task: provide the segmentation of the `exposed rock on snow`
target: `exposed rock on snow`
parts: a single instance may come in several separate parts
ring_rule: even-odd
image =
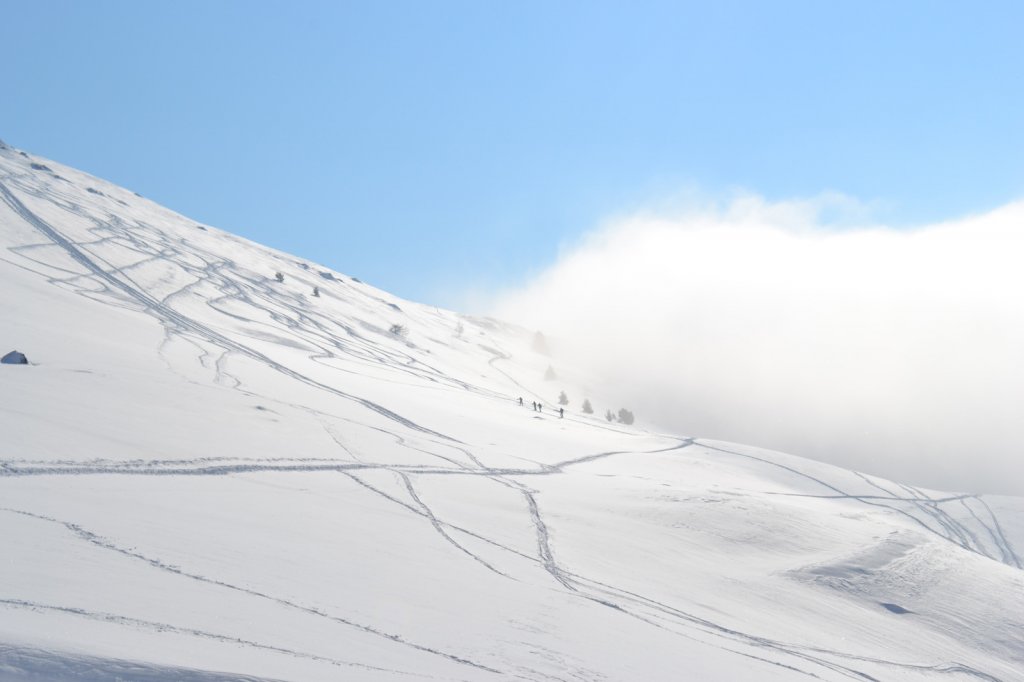
[[[16,350],[14,350],[4,355],[0,360],[0,364],[20,364],[24,365],[28,363],[27,357],[22,353]]]

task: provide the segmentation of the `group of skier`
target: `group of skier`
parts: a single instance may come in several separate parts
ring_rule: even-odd
[[[543,407],[542,403],[533,400],[532,405],[533,410],[537,412],[543,412]],[[564,418],[564,408],[559,406],[558,410],[559,414],[559,418]],[[520,406],[524,406],[523,398],[519,396],[518,401]]]

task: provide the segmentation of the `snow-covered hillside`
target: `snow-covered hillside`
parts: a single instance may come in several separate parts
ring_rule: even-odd
[[[588,383],[568,358],[547,357],[531,349],[532,331],[404,301],[330,269],[195,223],[130,192],[51,161],[0,147],[0,353],[23,351],[30,365],[0,365],[0,680],[914,680],[1024,680],[1024,500],[923,490],[787,455],[608,423],[601,416],[616,397]],[[562,389],[571,400],[563,420],[555,412]],[[590,397],[598,414],[582,415],[582,398]],[[549,364],[560,378],[544,381]]]

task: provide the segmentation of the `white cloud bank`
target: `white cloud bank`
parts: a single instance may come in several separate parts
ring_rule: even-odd
[[[592,369],[615,388],[618,404],[630,407],[641,420],[685,433],[779,449],[917,485],[956,491],[1024,493],[1024,201],[982,215],[913,229],[823,226],[821,217],[836,209],[848,216],[857,205],[839,197],[776,204],[746,196],[724,208],[702,209],[671,217],[640,215],[614,220],[565,253],[556,264],[523,289],[500,296],[494,314],[539,329],[561,342],[560,353]]]

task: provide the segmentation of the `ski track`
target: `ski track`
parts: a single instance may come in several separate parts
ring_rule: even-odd
[[[928,667],[883,660],[863,658],[837,651],[804,647],[741,632],[637,594],[574,574],[556,561],[548,527],[542,515],[535,491],[514,479],[524,476],[544,476],[564,474],[566,468],[617,455],[666,453],[695,445],[764,462],[817,482],[837,493],[836,497],[853,499],[907,513],[889,506],[848,494],[832,485],[792,468],[765,459],[712,446],[687,438],[672,446],[643,452],[611,451],[569,459],[535,469],[479,468],[381,465],[344,462],[281,464],[258,460],[248,463],[223,464],[190,468],[153,466],[160,464],[181,464],[173,460],[145,462],[142,469],[134,462],[98,466],[94,463],[65,469],[19,468],[15,462],[7,461],[1,475],[33,475],[71,473],[120,473],[142,475],[224,475],[260,471],[336,471],[354,479],[359,484],[393,503],[428,519],[441,536],[490,570],[505,577],[509,576],[466,549],[444,529],[463,532],[522,557],[521,553],[463,528],[444,523],[424,504],[412,485],[408,475],[464,475],[483,476],[518,490],[523,498],[536,534],[537,557],[531,557],[567,592],[660,628],[636,609],[653,611],[675,623],[695,627],[704,634],[796,659],[854,679],[873,680],[877,678],[830,659],[869,662],[879,666],[971,675],[979,679],[997,681],[995,677],[958,663],[949,663]],[[418,506],[413,506],[365,483],[356,475],[359,470],[389,470],[400,476]],[[244,592],[358,627],[362,626],[325,614],[317,610],[239,587],[183,572],[171,566],[172,572]],[[747,652],[735,651],[740,655],[798,671],[810,677],[819,677],[815,673]],[[111,545],[112,549],[162,568],[163,563]],[[934,501],[916,492],[912,500],[927,499],[932,503],[962,500],[962,495]],[[78,526],[47,518],[78,533]],[[205,458],[198,462],[223,461],[216,458]],[[8,511],[39,517],[30,512]],[[908,515],[921,525],[929,527],[915,517]],[[897,501],[906,501],[898,497],[885,497]]]
[[[26,207],[4,183],[0,182],[0,198],[23,219],[63,249],[69,256],[106,283],[140,304],[145,311],[180,333],[190,332],[209,342],[248,357],[300,382],[355,402],[377,413],[410,429],[445,439],[455,440],[447,436],[422,426],[370,400],[352,395],[317,381],[283,365],[262,353],[231,339],[159,302],[135,286],[131,286],[101,268],[72,242]]]
[[[464,534],[489,544],[533,563],[538,563],[538,558],[522,552],[453,523],[441,520],[434,517],[435,521],[445,527]],[[350,471],[340,472],[373,493],[392,503],[402,507],[410,512],[428,519],[427,513],[421,508],[416,507],[369,484]]]
[[[283,294],[260,275],[249,276],[232,261],[212,254],[203,256],[185,239],[169,240],[163,232],[147,224],[136,221],[138,228],[158,233],[162,249],[153,249],[145,240],[136,238],[130,233],[133,228],[114,215],[106,224],[86,213],[75,203],[54,201],[57,205],[94,223],[93,232],[111,232],[114,225],[126,233],[75,244],[80,247],[114,240],[127,242],[140,254],[149,254],[153,259],[173,255],[183,258],[191,256],[201,261],[203,267],[191,267],[183,262],[178,264],[195,277],[195,281],[163,297],[160,302],[166,305],[171,299],[203,284],[214,284],[223,296],[203,302],[219,313],[240,321],[265,326],[277,335],[281,328],[260,319],[242,316],[217,307],[218,301],[229,300],[246,303],[258,315],[264,314],[293,333],[297,343],[317,346],[320,350],[309,358],[324,365],[323,360],[337,357],[332,350],[320,344],[326,343],[356,361],[389,369],[504,401],[507,397],[489,389],[485,389],[446,375],[415,357],[374,344],[341,321],[324,317],[316,310],[303,310],[308,301],[300,295]],[[131,265],[119,268],[107,263],[101,272],[121,274],[123,279],[141,289],[124,271],[144,261],[137,261]],[[334,328],[341,328],[356,345],[343,344]],[[239,281],[219,277],[219,271],[227,268]],[[94,277],[95,271],[91,274],[72,273],[70,280]],[[175,335],[175,329],[165,321],[169,337]],[[42,195],[25,186],[24,191],[38,197]],[[330,365],[332,369],[352,373],[352,370]],[[179,249],[186,245],[193,249],[186,254]],[[110,287],[102,284],[104,292],[112,294]],[[291,299],[282,306],[281,297]],[[373,327],[376,333],[383,334],[384,330]],[[224,358],[231,350],[225,349]],[[103,260],[95,255],[93,260]]]
[[[539,470],[467,469],[441,470],[428,468],[414,473],[438,473],[482,475],[520,490],[536,532],[538,557],[529,559],[536,561],[568,592],[599,605],[656,626],[648,617],[636,612],[636,608],[653,610],[675,623],[698,628],[701,632],[739,644],[769,650],[778,655],[790,656],[848,677],[871,680],[876,679],[848,667],[825,659],[816,654],[846,659],[850,655],[832,651],[808,652],[797,645],[774,641],[728,628],[640,595],[576,575],[560,566],[555,558],[549,530],[542,516],[534,491],[510,477],[518,475],[558,475],[566,468],[619,454],[653,454],[678,450],[695,444],[694,439],[684,439],[674,446],[640,453],[608,452],[569,459]],[[426,651],[495,672],[493,668],[405,641],[396,635],[381,632],[311,607],[298,604],[243,587],[187,572],[136,552],[119,547],[72,523],[21,510],[5,509],[11,512],[60,524],[82,539],[104,548],[147,563],[155,568],[244,593],[363,630]],[[257,470],[335,470],[354,478],[359,469],[386,469],[407,478],[408,468],[389,466],[340,465],[334,464],[293,467],[249,464],[206,467],[197,470],[209,476]],[[359,481],[365,487],[414,513],[427,517],[441,535],[475,559],[480,559],[466,550],[444,530],[445,526],[421,501],[413,488],[410,492],[419,503],[418,508]],[[735,652],[772,665],[798,670],[811,677],[818,677],[814,673],[746,652]],[[125,470],[122,465],[114,469],[103,467],[91,473],[108,473]],[[898,667],[904,664],[885,661],[872,661],[879,664]],[[599,587],[596,591],[584,587],[588,584]],[[183,469],[171,469],[170,473],[179,474]],[[497,546],[501,545],[485,538],[480,538]],[[490,569],[501,575],[500,571],[487,564]],[[460,531],[474,533],[455,527]]]
[[[33,512],[3,507],[0,511],[21,515],[61,526],[80,539],[98,547],[147,564],[154,568],[186,578],[235,591],[254,597],[272,602],[281,606],[341,624],[422,652],[445,658],[456,663],[492,673],[499,674],[498,670],[457,655],[445,652],[406,640],[400,636],[338,616],[330,614],[318,608],[303,605],[249,588],[236,585],[212,578],[189,572],[177,566],[167,564],[162,561],[119,546],[108,540],[91,532],[76,524]]]
[[[684,439],[683,444],[661,449],[640,452],[624,451],[604,452],[542,466],[535,469],[515,468],[471,468],[462,463],[432,452],[408,446],[401,437],[396,436],[402,445],[415,451],[444,459],[455,466],[450,468],[421,465],[401,465],[300,457],[260,459],[226,458],[209,457],[189,460],[162,460],[94,461],[52,460],[44,462],[36,460],[2,460],[3,468],[0,476],[119,475],[163,476],[211,476],[261,472],[305,472],[328,471],[343,472],[386,469],[390,471],[419,474],[480,476],[501,479],[513,476],[540,476],[564,473],[566,467],[587,463],[615,455],[660,453],[680,449],[693,443],[692,439]],[[230,463],[210,464],[221,461]]]
[[[490,571],[504,578],[513,579],[509,575],[499,570],[458,542],[447,533],[443,524],[439,521],[430,508],[422,500],[418,494],[408,474],[401,472],[399,474],[407,490],[412,498],[440,536],[459,550],[470,557]]]
[[[1016,553],[1005,536],[998,518],[986,501],[983,500],[981,495],[976,495],[974,499],[978,500],[985,508],[992,520],[994,530],[989,529],[993,536],[998,538],[998,543],[1004,552],[1012,561],[1015,566],[1019,568],[1023,567],[1021,558]]]
[[[9,680],[85,680],[91,682],[161,682],[172,680],[179,682],[285,682],[285,680],[241,674],[232,674],[153,664],[125,659],[104,658],[66,652],[55,652],[0,643],[0,669],[13,676]]]
[[[832,498],[849,499],[863,504],[892,510],[909,519],[927,531],[970,552],[1020,568],[1019,559],[1012,563],[1004,561],[1004,557],[991,555],[978,540],[975,534],[938,507],[940,503],[958,501],[965,497],[981,500],[981,496],[973,495],[933,499],[915,489],[905,488],[910,497],[900,496],[878,484],[859,472],[853,472],[871,486],[885,493],[886,497],[857,495],[845,491],[827,482],[794,468],[768,459],[715,446],[698,440],[699,447],[725,454],[753,460],[788,471],[799,477],[812,481],[836,493]],[[935,520],[939,527],[938,531],[920,518],[901,508],[884,503],[880,500],[906,503],[922,512],[926,518]],[[995,531],[981,523],[984,528],[995,535]],[[997,527],[998,523],[994,514],[988,509]],[[1018,559],[1009,551],[1010,559]],[[997,533],[1002,536],[1001,528]],[[811,495],[806,497],[819,497]]]
[[[0,597],[0,605],[9,608],[30,610],[38,612],[55,612],[82,617],[90,620],[110,623],[163,633],[167,632],[253,648],[329,664],[335,666],[382,672],[405,676],[428,677],[424,675],[352,662],[286,648],[216,633],[109,613],[24,600]]]
[[[745,633],[725,627],[640,595],[576,575],[561,567],[555,559],[549,530],[543,519],[533,490],[517,484],[526,501],[536,531],[538,555],[546,571],[568,591],[600,605],[651,624],[650,620],[633,612],[622,605],[622,601],[638,603],[668,616],[674,621],[696,626],[708,634],[743,644],[794,657],[851,678],[879,682],[877,678],[845,665],[826,660],[822,655],[843,659],[864,660],[851,655],[836,651],[803,647]],[[809,671],[748,653],[728,650],[759,661],[778,666],[816,678],[820,677]],[[591,461],[619,453],[611,452],[568,460],[556,466],[557,471],[565,466]],[[598,585],[607,597],[598,596],[581,590],[582,582]],[[873,663],[889,667],[919,668],[919,667],[880,659],[869,659]],[[969,672],[982,679],[998,680],[984,673],[956,664],[957,671]],[[678,445],[651,452],[666,452],[694,445],[695,439],[686,439]]]

